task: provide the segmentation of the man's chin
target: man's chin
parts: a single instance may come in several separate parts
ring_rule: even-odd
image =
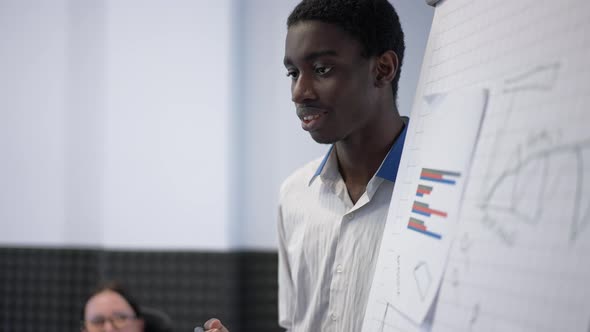
[[[332,137],[322,135],[318,132],[310,132],[310,135],[314,141],[320,144],[333,144],[339,140]]]

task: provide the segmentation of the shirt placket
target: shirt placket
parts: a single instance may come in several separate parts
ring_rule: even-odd
[[[345,234],[348,228],[348,223],[355,219],[355,214],[352,203],[349,198],[343,181],[339,181],[337,188],[340,198],[342,199],[343,209],[348,211],[341,216],[340,221],[339,234],[331,270],[330,297],[330,309],[328,313],[328,323],[326,326],[328,331],[341,331],[342,327],[341,324],[344,313],[344,304],[346,300],[347,292],[346,293],[348,269],[346,258],[346,247],[348,244],[344,242],[346,238]]]

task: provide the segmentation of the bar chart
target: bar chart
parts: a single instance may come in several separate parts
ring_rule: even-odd
[[[397,330],[412,330],[424,322],[429,309],[435,298],[444,270],[450,247],[455,237],[459,216],[459,209],[470,170],[470,164],[478,138],[487,100],[487,90],[476,88],[424,97],[422,105],[410,124],[405,148],[399,168],[399,180],[395,185],[369,300],[363,331],[372,331],[390,324],[401,327]],[[457,119],[461,119],[461,127],[457,126]]]
[[[430,223],[444,223],[448,215],[447,211],[432,208],[427,200],[432,195],[436,195],[440,190],[434,192],[434,186],[455,186],[461,174],[460,172],[448,171],[429,168],[422,168],[420,174],[420,180],[426,182],[434,182],[431,186],[419,183],[415,195],[421,198],[413,201],[411,211],[412,215],[409,219],[407,226],[408,229],[424,235],[439,240],[444,236],[439,232],[431,230]]]

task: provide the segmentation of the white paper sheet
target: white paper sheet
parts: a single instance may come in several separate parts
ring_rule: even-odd
[[[414,113],[408,131],[406,144],[400,165],[400,169],[393,195],[369,301],[367,313],[375,313],[379,306],[392,313],[397,311],[408,318],[407,324],[418,326],[423,323],[436,295],[444,270],[447,255],[453,239],[459,206],[470,163],[485,110],[487,93],[481,89],[426,96],[418,114]],[[384,325],[390,318],[368,314],[365,319],[364,331],[374,331],[375,326]]]

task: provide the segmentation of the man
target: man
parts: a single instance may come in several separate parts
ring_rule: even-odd
[[[332,145],[327,155],[304,166],[285,180],[280,190],[278,227],[279,239],[279,324],[290,331],[360,331],[385,223],[405,137],[406,120],[399,116],[396,104],[397,89],[404,49],[403,33],[395,9],[385,0],[302,0],[288,17],[284,63],[291,81],[292,98],[302,127],[319,143]],[[220,331],[226,331],[218,320],[214,326]]]
[[[279,202],[279,322],[284,328],[294,331],[359,331],[361,327],[405,136],[405,125],[396,108],[397,87],[404,50],[403,34],[396,11],[387,0],[303,0],[288,17],[284,63],[292,83],[292,98],[302,125],[318,143],[333,144],[326,157],[311,162],[293,174],[282,184]]]

